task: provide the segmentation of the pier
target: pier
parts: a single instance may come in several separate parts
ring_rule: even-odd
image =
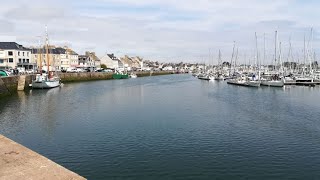
[[[44,179],[77,180],[84,180],[86,179],[73,172],[61,166],[41,155],[1,135],[0,136],[0,179],[3,180],[26,179]]]

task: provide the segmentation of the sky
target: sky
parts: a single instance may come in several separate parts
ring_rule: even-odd
[[[45,28],[47,24],[51,44],[70,47],[80,54],[84,54],[85,51],[95,51],[99,58],[106,53],[113,53],[117,56],[122,56],[126,54],[130,56],[140,56],[146,59],[168,62],[183,62],[217,63],[219,48],[222,54],[222,61],[230,61],[233,49],[234,41],[238,52],[238,62],[253,63],[258,55],[258,59],[266,63],[272,63],[274,58],[275,40],[275,31],[278,31],[278,42],[281,42],[281,52],[283,60],[292,59],[299,62],[303,61],[304,36],[306,39],[307,49],[317,54],[319,45],[320,13],[318,9],[320,1],[312,0],[190,0],[56,0],[24,0],[6,1],[2,0],[0,8],[0,41],[14,41],[25,46],[38,45],[39,38],[43,42]],[[292,56],[288,56],[291,43]],[[311,37],[311,27],[313,32]],[[277,47],[279,53],[279,43]]]

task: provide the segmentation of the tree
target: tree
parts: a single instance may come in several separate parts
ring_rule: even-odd
[[[101,64],[101,68],[106,69],[107,69],[107,66],[105,64]]]

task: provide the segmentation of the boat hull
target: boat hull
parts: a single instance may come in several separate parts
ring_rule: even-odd
[[[209,81],[211,79],[208,77],[199,77],[197,78],[201,80],[205,80]]]
[[[215,77],[214,80],[221,81],[223,81],[225,78],[222,76],[217,76],[219,77]]]
[[[283,87],[284,86],[284,82],[282,81],[274,81],[270,80],[272,81],[261,81],[261,85],[263,86],[278,87]]]
[[[32,83],[32,88],[35,89],[48,89],[58,87],[60,86],[60,82],[58,81],[35,81],[33,82]]]
[[[260,87],[260,82],[258,81],[242,81],[232,80],[228,80],[227,83],[233,85],[243,86],[252,87]]]
[[[112,75],[113,79],[128,79],[129,77],[129,75],[127,74],[114,74]]]

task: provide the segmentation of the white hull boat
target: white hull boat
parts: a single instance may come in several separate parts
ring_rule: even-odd
[[[137,78],[137,75],[135,74],[130,74],[130,78]]]
[[[282,80],[262,80],[261,83],[262,86],[278,87],[283,87],[284,85],[284,81]]]
[[[219,81],[223,81],[224,80],[224,76],[220,75],[219,75],[214,78],[214,79]]]
[[[260,87],[261,82],[259,81],[249,81],[243,80],[231,79],[226,82],[229,84],[242,86],[255,87]]]
[[[285,77],[284,80],[284,85],[295,85],[296,84],[296,80],[290,77]]]
[[[60,79],[56,77],[48,79],[47,76],[48,75],[37,75],[36,78],[37,79],[33,81],[31,85],[33,89],[48,89],[58,87],[60,86]]]

